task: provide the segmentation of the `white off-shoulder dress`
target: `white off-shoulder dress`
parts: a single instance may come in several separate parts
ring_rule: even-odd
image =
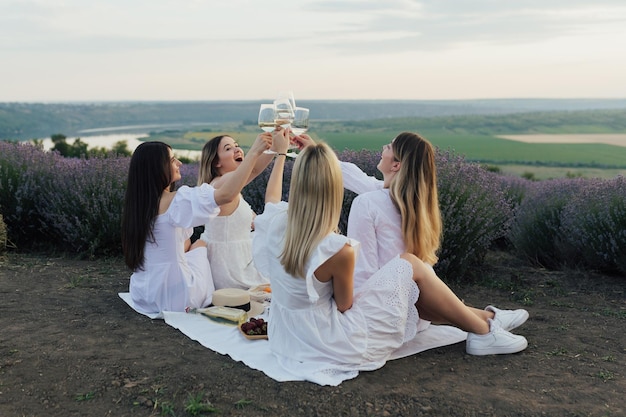
[[[418,286],[413,282],[411,264],[397,256],[370,277],[355,295],[353,306],[343,314],[338,310],[333,297],[332,281],[324,283],[317,280],[313,272],[328,259],[348,244],[358,249],[360,243],[345,236],[337,234],[328,235],[315,249],[311,258],[305,265],[306,279],[294,277],[286,273],[280,263],[279,256],[283,248],[287,221],[287,203],[281,202],[277,204],[266,204],[264,213],[256,217],[253,250],[254,261],[262,274],[270,277],[272,292],[272,301],[269,313],[269,345],[281,366],[291,373],[320,384],[336,384],[336,381],[355,377],[360,370],[373,370],[382,367],[404,343],[413,339],[421,326],[415,305],[419,295]]]
[[[207,253],[215,289],[234,288],[248,289],[262,284],[266,284],[270,281],[262,276],[255,267],[252,257],[252,234],[251,229],[255,214],[244,198],[240,194],[238,206],[235,211],[227,216],[218,216],[212,219],[205,225],[205,229],[200,238],[207,243]]]
[[[145,314],[155,314],[164,311],[184,311],[187,307],[198,308],[211,304],[214,287],[205,247],[201,247],[188,252],[183,251],[185,242],[193,233],[193,227],[201,225],[218,215],[220,210],[214,198],[214,188],[207,184],[196,187],[182,186],[176,193],[167,211],[156,218],[154,224],[154,241],[147,240],[144,253],[145,258],[143,270],[134,271],[130,279],[130,295],[136,309]]]

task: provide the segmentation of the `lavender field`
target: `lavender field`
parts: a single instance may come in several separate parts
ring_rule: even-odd
[[[537,182],[492,172],[453,153],[440,151],[438,155],[440,202],[444,220],[444,236],[437,273],[450,280],[472,279],[472,267],[482,263],[487,252],[494,247],[504,248],[532,264],[552,268],[565,266],[594,269],[610,273],[626,274],[626,179],[621,176],[605,180],[597,179],[569,178]],[[65,158],[56,153],[46,152],[34,146],[12,142],[0,142],[0,211],[6,224],[8,244],[22,251],[66,252],[81,257],[120,255],[120,218],[129,158],[112,155],[89,159]],[[354,163],[371,175],[375,175],[379,153],[374,151],[345,151],[338,151],[340,159]],[[270,168],[247,186],[243,193],[255,211],[262,212],[264,189]],[[192,185],[196,184],[197,166],[194,162],[183,167],[183,184]],[[346,192],[340,228],[344,230],[353,194]],[[284,187],[287,198],[291,162],[287,167]]]

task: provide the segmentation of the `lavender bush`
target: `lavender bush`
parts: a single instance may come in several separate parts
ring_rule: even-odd
[[[509,236],[513,245],[520,255],[529,260],[532,264],[549,268],[557,268],[563,265],[560,249],[562,240],[561,231],[562,212],[568,202],[588,184],[590,180],[580,179],[560,179],[538,182],[529,182],[529,187],[526,195],[515,211],[514,219]]]
[[[524,199],[528,189],[532,187],[533,181],[528,180],[528,179],[511,175],[498,175],[497,177],[501,189],[505,195],[506,200],[511,204],[511,208],[514,210],[518,207]]]
[[[199,167],[197,162],[194,163],[184,164],[180,166],[181,179],[178,185],[182,185],[195,186],[197,183]]]
[[[119,253],[121,218],[129,160],[126,156],[117,158],[63,159],[58,161],[54,168],[54,187],[44,187],[36,197],[37,207],[42,224],[57,242],[62,242],[66,248],[74,252],[90,256],[97,254]]]
[[[439,262],[435,265],[435,269],[440,276],[450,280],[459,280],[465,276],[473,265],[482,263],[487,252],[495,241],[507,235],[511,219],[511,203],[502,188],[502,183],[498,175],[487,171],[478,165],[465,162],[463,158],[447,152],[438,152],[437,157],[440,205],[443,222],[443,236]]]
[[[260,214],[264,211],[266,186],[270,176],[273,163],[271,163],[265,170],[243,189],[242,194],[255,213]],[[282,200],[288,201],[291,173],[293,168],[294,160],[288,158],[285,163],[282,187]]]
[[[582,262],[584,267],[592,268],[610,272],[620,272],[626,275],[626,178],[620,176],[611,180],[601,181],[595,181],[582,188],[566,205],[562,212],[561,233],[562,239],[561,256],[568,265],[576,265]]]
[[[19,247],[31,247],[39,242],[44,242],[49,239],[41,225],[36,199],[39,192],[44,186],[53,187],[53,178],[54,172],[49,168],[56,164],[62,158],[57,154],[44,152],[40,149],[30,144],[0,141],[0,211],[3,215],[7,228],[8,239]]]

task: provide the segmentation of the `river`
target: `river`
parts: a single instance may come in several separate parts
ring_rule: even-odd
[[[88,149],[99,148],[111,149],[115,143],[122,141],[126,141],[130,151],[134,151],[137,146],[150,136],[146,133],[119,133],[117,134],[111,134],[88,136],[79,136],[80,140],[88,145]],[[202,151],[174,149],[173,150],[176,156],[188,158],[192,160],[199,160]],[[39,139],[42,140],[44,150],[50,150],[54,145],[50,137]],[[67,137],[66,142],[72,144],[78,137]]]

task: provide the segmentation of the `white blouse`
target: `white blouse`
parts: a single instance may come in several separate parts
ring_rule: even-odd
[[[349,215],[347,236],[361,242],[361,252],[356,262],[354,283],[355,291],[370,277],[384,265],[396,256],[405,252],[406,248],[402,239],[401,224],[401,217],[399,211],[393,203],[389,195],[389,190],[383,188],[383,181],[367,175],[355,164],[347,162],[340,162],[345,188],[360,195],[353,200]]]
[[[358,196],[353,200],[348,219],[347,236],[361,242],[361,252],[356,262],[354,285],[355,291],[371,276],[390,260],[406,251],[406,247],[402,239],[401,226],[401,217],[399,211],[390,198],[388,189],[379,189],[381,190],[367,192]]]

